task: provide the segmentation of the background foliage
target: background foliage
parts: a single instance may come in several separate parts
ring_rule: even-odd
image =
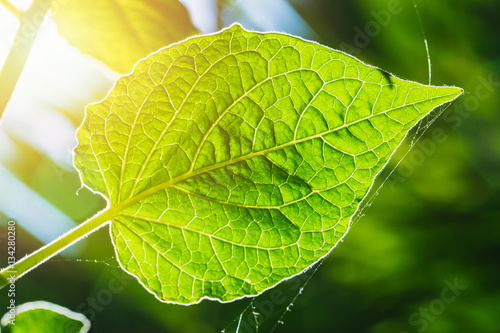
[[[262,332],[267,332],[280,320],[275,332],[441,332],[499,332],[500,324],[497,318],[500,293],[497,281],[500,270],[495,254],[499,252],[500,154],[500,112],[498,105],[500,82],[500,45],[496,43],[500,10],[498,2],[465,0],[458,2],[418,2],[429,43],[433,68],[433,84],[463,86],[467,93],[446,110],[423,135],[382,188],[374,203],[351,229],[344,242],[325,260],[300,293],[301,288],[314,270],[267,293],[252,303]],[[1,235],[5,237],[7,221],[14,218],[18,223],[17,256],[31,252],[104,206],[104,202],[86,190],[75,193],[80,186],[78,176],[71,166],[71,149],[75,146],[74,131],[83,118],[84,105],[103,98],[118,75],[81,53],[56,35],[55,24],[49,20],[43,27],[3,120],[0,135],[0,185]],[[218,332],[227,327],[226,332],[235,331],[242,312],[241,331],[249,331],[254,319],[250,311],[243,312],[251,300],[243,300],[229,304],[209,302],[190,307],[161,304],[134,280],[130,280],[117,268],[107,228],[103,228],[79,245],[40,267],[17,282],[17,304],[42,299],[86,314],[92,322],[92,332]],[[352,2],[323,0],[258,1],[227,0],[218,2],[220,15],[210,10],[192,11],[194,24],[205,33],[238,20],[248,29],[284,31],[312,39],[337,49],[344,48],[362,60],[408,79],[427,83],[427,62],[419,23],[410,1],[365,0]],[[13,22],[3,7],[0,11],[0,61],[6,58]],[[467,287],[449,303],[442,300],[442,291],[454,282]],[[398,2],[401,10],[380,24],[380,13]],[[0,292],[0,306],[7,306],[6,290]],[[0,251],[6,253],[5,242],[2,238]],[[5,255],[0,255],[0,265],[5,266]],[[368,30],[367,38],[360,38],[360,32]],[[407,147],[401,147],[400,156],[407,152]],[[293,300],[290,313],[285,310]],[[189,1],[199,5],[204,1]]]

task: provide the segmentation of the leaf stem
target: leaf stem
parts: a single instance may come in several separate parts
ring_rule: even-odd
[[[28,10],[22,12],[16,9],[19,13],[20,23],[15,39],[3,66],[0,72],[0,120],[7,105],[16,86],[25,64],[39,29],[50,7],[51,0],[34,0]],[[7,0],[0,0],[3,5],[12,12],[12,8],[9,5],[13,7]]]
[[[0,289],[7,285],[14,279],[16,279],[24,275],[39,265],[45,262],[65,249],[106,224],[116,214],[111,210],[107,210],[89,219],[38,250],[26,256],[12,265],[5,268],[0,271]]]
[[[0,4],[2,5],[17,18],[20,19],[22,14],[22,11],[21,11],[7,0],[0,0]]]

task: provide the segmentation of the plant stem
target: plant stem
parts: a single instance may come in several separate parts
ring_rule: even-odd
[[[10,283],[12,279],[16,279],[22,276],[59,253],[71,245],[80,240],[104,225],[116,214],[109,209],[101,214],[97,215],[74,228],[47,245],[32,253],[26,256],[12,265],[0,271],[0,289]]]
[[[39,29],[50,7],[51,0],[35,0],[27,11],[20,13],[20,23],[18,31],[6,60],[0,72],[0,120],[4,112],[21,74]],[[0,0],[8,8],[6,2],[8,1]]]
[[[20,18],[21,18],[22,12],[8,1],[9,0],[0,0],[0,4],[2,5],[14,15],[15,17]]]

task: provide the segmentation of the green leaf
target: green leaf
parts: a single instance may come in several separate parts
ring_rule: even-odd
[[[10,311],[4,315],[1,321],[2,328],[2,332],[19,333],[41,333],[54,332],[77,333],[85,333],[89,331],[90,327],[90,321],[82,314],[73,312],[65,308],[55,304],[43,301],[36,301],[22,304],[16,307],[16,314],[14,320]]]
[[[341,52],[287,34],[247,32],[237,24],[215,35],[196,37],[160,50],[137,64],[133,73],[118,80],[106,99],[87,108],[85,120],[77,133],[79,143],[75,150],[75,165],[81,173],[82,183],[108,198],[112,238],[120,264],[161,300],[180,303],[194,303],[206,298],[227,301],[259,293],[283,280],[303,271],[328,253],[348,231],[350,220],[378,174],[411,127],[434,108],[459,96],[463,92],[460,88],[427,86],[400,79]]]
[[[58,26],[59,33],[83,52],[104,62],[113,70],[123,73],[128,73],[136,62],[150,53],[165,45],[175,42],[197,33],[197,29],[192,25],[188,10],[177,0],[145,0],[141,1],[133,0],[66,0],[61,2],[53,1],[52,15]]]

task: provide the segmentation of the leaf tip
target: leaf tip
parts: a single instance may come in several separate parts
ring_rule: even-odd
[[[457,98],[461,95],[464,94],[464,89],[460,87],[453,87],[455,86],[449,88],[453,91],[450,91],[454,94],[454,98],[453,99]]]
[[[446,99],[447,102],[450,102],[454,100],[463,94],[464,94],[464,89],[460,87],[450,86],[443,86],[439,87],[439,93],[438,93],[441,97]]]

